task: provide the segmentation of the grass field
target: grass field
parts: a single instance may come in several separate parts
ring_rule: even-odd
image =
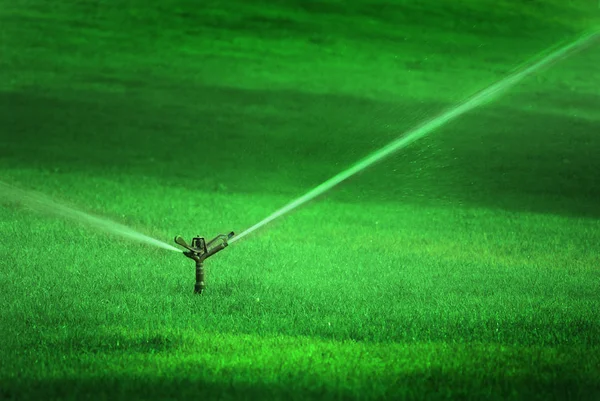
[[[0,185],[0,338],[0,400],[122,399],[413,400],[600,400],[600,95],[600,40],[584,49],[531,76],[494,101],[454,121],[350,179],[315,200],[240,240],[206,262],[207,288],[202,296],[193,295],[194,262],[175,252],[139,244],[48,213],[37,213]],[[73,208],[116,221],[162,241],[243,230],[378,148],[554,47],[600,27],[600,10],[594,1],[311,1],[171,1],[151,6],[141,1],[0,1],[0,182],[39,192]]]

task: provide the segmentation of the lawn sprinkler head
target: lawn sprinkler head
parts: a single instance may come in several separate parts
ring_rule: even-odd
[[[228,245],[228,240],[234,236],[234,232],[230,232],[229,234],[222,234],[217,236],[208,242],[206,242],[205,238],[199,236],[193,238],[190,245],[180,236],[175,236],[175,243],[187,249],[188,250],[182,253],[189,258],[193,259],[196,264],[196,281],[194,291],[195,294],[201,294],[205,287],[204,278],[204,271],[203,264],[204,260],[227,247]]]

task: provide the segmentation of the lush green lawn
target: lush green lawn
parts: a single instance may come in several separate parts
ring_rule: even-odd
[[[599,107],[600,47],[597,43],[527,80],[498,100],[465,116],[348,181],[322,197],[236,243],[207,262],[207,291],[193,297],[193,263],[182,255],[128,241],[49,214],[38,214],[0,193],[0,289],[4,301],[0,310],[0,399],[172,399],[179,398],[258,399],[555,399],[594,400],[600,398],[600,252]],[[345,167],[548,48],[599,25],[597,5],[569,2],[468,1],[353,3],[273,1],[268,9],[253,3],[185,2],[159,7],[135,0],[124,3],[0,2],[0,180],[49,195],[64,204],[118,221],[161,240],[244,230]]]

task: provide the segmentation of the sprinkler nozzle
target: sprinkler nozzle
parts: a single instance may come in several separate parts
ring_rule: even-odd
[[[228,246],[228,240],[234,236],[234,232],[233,231],[228,234],[222,234],[217,236],[208,242],[204,239],[206,238],[198,236],[193,238],[190,245],[180,236],[175,236],[174,242],[188,250],[183,252],[185,256],[194,260],[196,264],[196,281],[194,293],[201,294],[205,287],[204,280],[204,271],[203,264],[204,260],[222,250]]]

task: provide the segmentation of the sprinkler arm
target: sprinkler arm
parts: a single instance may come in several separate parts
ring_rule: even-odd
[[[196,254],[207,255],[202,259],[205,259],[213,255],[228,246],[228,240],[234,236],[234,232],[230,232],[229,234],[222,234],[217,236],[207,243],[206,244],[206,249],[195,248],[187,243],[181,236],[176,236],[174,240],[179,245],[187,249],[190,252],[183,252],[186,253],[192,253]],[[222,243],[214,247],[210,247],[220,239]]]
[[[222,234],[217,236],[206,244],[208,248],[209,247],[218,240],[222,240],[225,245],[225,248],[228,244],[227,241],[234,236],[234,232],[233,231],[228,234]]]
[[[186,241],[180,236],[176,236],[174,241],[179,245],[187,249],[192,252],[194,252],[190,245],[188,245]]]
[[[185,256],[186,256],[201,264],[205,261],[204,260],[222,250],[228,246],[227,242],[210,249],[207,253],[200,254],[192,250],[185,252],[183,252]]]
[[[224,249],[228,246],[228,242],[224,242],[210,249],[207,253],[202,256],[204,256],[203,259],[205,259],[211,256]]]

